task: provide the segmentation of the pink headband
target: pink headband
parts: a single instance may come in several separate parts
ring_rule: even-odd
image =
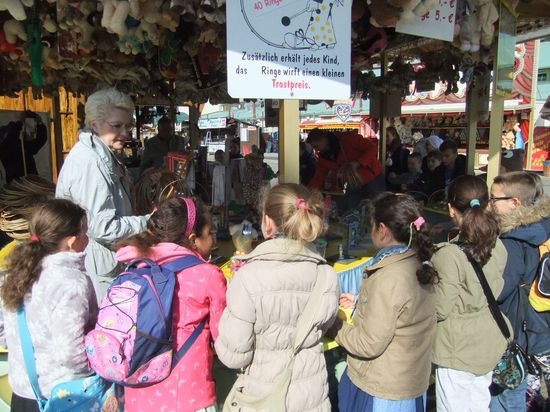
[[[196,210],[194,202],[190,199],[181,197],[180,200],[186,205],[187,209],[188,218],[187,219],[187,226],[185,232],[185,237],[189,237],[191,235],[193,228],[195,224],[196,216]]]

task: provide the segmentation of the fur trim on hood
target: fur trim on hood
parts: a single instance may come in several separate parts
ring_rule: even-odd
[[[506,233],[519,227],[536,223],[546,218],[550,217],[550,199],[544,195],[536,204],[529,206],[521,206],[509,214],[503,216],[499,216],[499,220],[501,233]]]

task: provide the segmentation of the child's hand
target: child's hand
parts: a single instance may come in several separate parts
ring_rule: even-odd
[[[340,306],[346,309],[352,309],[355,305],[355,295],[348,293],[343,293],[340,295],[339,304]]]

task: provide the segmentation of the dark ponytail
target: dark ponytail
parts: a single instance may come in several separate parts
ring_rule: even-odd
[[[123,247],[128,246],[136,247],[142,256],[149,256],[150,248],[155,244],[163,242],[172,243],[191,249],[188,237],[185,233],[188,221],[188,212],[186,203],[177,195],[161,202],[158,206],[157,210],[153,213],[147,223],[147,230],[139,234],[131,236],[115,244],[113,249],[117,250]],[[196,215],[194,224],[190,232],[200,236],[205,226],[211,223],[211,218],[203,203],[199,200],[193,199]]]
[[[86,216],[84,209],[68,200],[62,199],[52,199],[47,201],[33,214],[30,224],[31,241],[25,241],[17,246],[8,257],[6,273],[0,292],[4,306],[9,310],[15,310],[21,305],[26,294],[31,290],[32,286],[40,276],[42,259],[48,255],[59,252],[60,245],[65,238],[72,236],[78,236],[84,228],[83,223]]]
[[[378,225],[383,222],[389,229],[396,241],[410,246],[417,253],[417,257],[423,266],[416,273],[419,283],[424,284],[435,284],[438,280],[438,274],[432,265],[430,260],[435,250],[435,248],[430,238],[426,223],[424,219],[421,215],[421,209],[418,203],[410,196],[387,192],[378,196],[372,203],[371,208],[372,223]]]
[[[470,259],[476,261],[479,265],[483,266],[488,262],[499,235],[499,225],[495,216],[488,208],[489,196],[486,182],[475,176],[466,175],[457,178],[452,181],[448,188],[448,198],[449,204],[461,214],[459,241],[464,245],[464,251]]]

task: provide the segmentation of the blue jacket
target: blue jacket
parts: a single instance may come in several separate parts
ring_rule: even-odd
[[[503,275],[505,283],[498,300],[501,311],[507,316],[514,328],[514,335],[519,345],[525,349],[531,354],[539,354],[550,351],[550,312],[536,312],[531,306],[528,299],[529,290],[536,276],[540,258],[538,246],[550,238],[550,201],[545,198],[535,205],[527,207],[521,207],[512,213],[500,218],[501,232],[501,239],[508,251],[508,259]]]

